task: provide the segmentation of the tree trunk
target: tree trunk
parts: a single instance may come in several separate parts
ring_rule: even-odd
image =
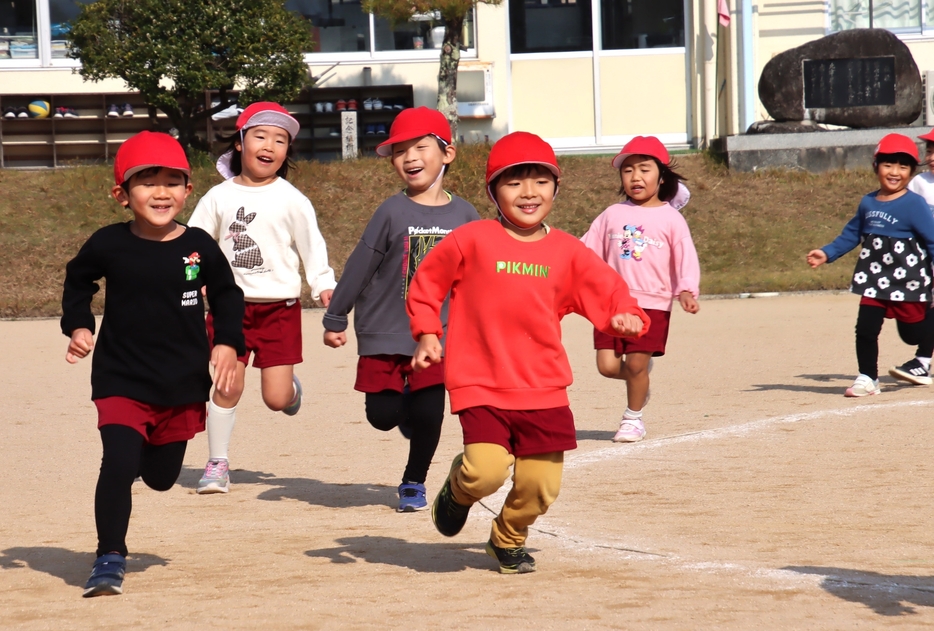
[[[457,71],[459,63],[462,31],[466,16],[462,15],[455,18],[446,18],[446,25],[440,59],[440,64],[438,78],[438,90],[437,109],[446,116],[451,127],[453,141],[458,143],[457,91]]]

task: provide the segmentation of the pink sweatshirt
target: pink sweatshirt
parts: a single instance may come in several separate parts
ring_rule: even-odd
[[[582,241],[621,275],[642,308],[670,311],[673,302],[682,291],[689,291],[697,299],[699,292],[700,266],[688,225],[681,214],[667,203],[661,206],[645,208],[627,201],[609,207],[595,219]]]

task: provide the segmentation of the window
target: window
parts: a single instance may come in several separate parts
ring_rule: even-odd
[[[591,51],[593,47],[591,0],[509,0],[510,33],[512,53],[524,53],[578,51]]]
[[[39,59],[37,16],[35,0],[0,0],[0,59]]]
[[[830,13],[831,31],[839,31],[860,28],[882,28],[900,32],[920,31],[924,26],[931,25],[934,13],[929,7],[929,17],[922,25],[922,0],[830,0]]]
[[[376,51],[432,49],[440,49],[442,46],[445,27],[445,23],[439,12],[417,14],[408,21],[397,25],[393,28],[390,22],[383,18],[374,16]],[[465,20],[462,35],[462,47],[473,48],[473,12],[470,12]]]
[[[370,22],[369,15],[363,12],[359,0],[289,0],[285,5],[287,9],[297,13],[309,21],[312,38],[314,42],[314,50],[308,52],[362,52],[370,50]]]
[[[63,59],[68,57],[67,39],[71,29],[71,23],[78,15],[81,9],[81,5],[93,2],[93,0],[49,0],[49,5],[51,44],[51,59]]]
[[[602,46],[603,50],[672,47],[684,47],[684,5],[682,0],[602,0],[601,7],[602,29]]]

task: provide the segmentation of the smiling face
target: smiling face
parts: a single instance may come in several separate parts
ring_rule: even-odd
[[[652,157],[641,155],[630,155],[623,162],[620,169],[622,187],[628,199],[638,205],[661,205],[658,195],[661,182],[658,165]]]
[[[406,186],[406,191],[409,197],[413,198],[425,193],[437,182],[445,166],[453,161],[455,156],[455,148],[451,145],[447,145],[442,149],[436,137],[430,135],[420,138],[392,144],[391,162],[397,174]]]
[[[885,195],[891,195],[899,192],[907,187],[913,174],[914,169],[910,166],[901,164],[894,162],[883,161],[878,163],[877,168],[877,174],[880,185],[880,192]]]
[[[278,177],[277,173],[287,158],[290,140],[287,130],[267,124],[248,128],[244,133],[242,144],[238,142],[234,145],[241,154],[241,171],[238,183],[257,186],[268,184]]]
[[[194,188],[183,172],[173,169],[157,167],[144,170],[131,176],[126,184],[126,190],[121,186],[114,187],[112,193],[115,199],[133,212],[136,232],[145,238],[158,240],[174,231],[178,227],[174,220],[183,208],[185,200]]]
[[[553,174],[547,168],[536,165],[527,165],[525,169],[521,167],[509,169],[496,179],[494,184],[493,193],[500,211],[510,224],[523,235],[537,231],[552,209],[558,182]],[[510,226],[506,225],[508,231]]]

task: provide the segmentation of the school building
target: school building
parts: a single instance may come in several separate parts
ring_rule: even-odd
[[[479,4],[466,22],[459,80],[460,132],[466,142],[493,140],[515,129],[536,132],[564,152],[614,151],[634,135],[654,134],[672,148],[701,147],[714,138],[736,134],[767,115],[758,100],[757,83],[762,67],[774,54],[841,30],[871,26],[893,30],[909,47],[921,71],[934,70],[934,3],[930,0],[702,0],[506,0],[500,5]],[[443,24],[438,15],[418,15],[398,26],[361,11],[360,0],[288,0],[286,6],[307,19],[316,44],[305,56],[314,75],[324,75],[323,89],[371,87],[369,94],[377,95],[379,86],[411,86],[414,105],[436,104],[438,59]],[[84,0],[0,0],[0,105],[33,96],[125,92],[121,81],[86,83],[74,71],[78,63],[66,57],[68,23]]]

